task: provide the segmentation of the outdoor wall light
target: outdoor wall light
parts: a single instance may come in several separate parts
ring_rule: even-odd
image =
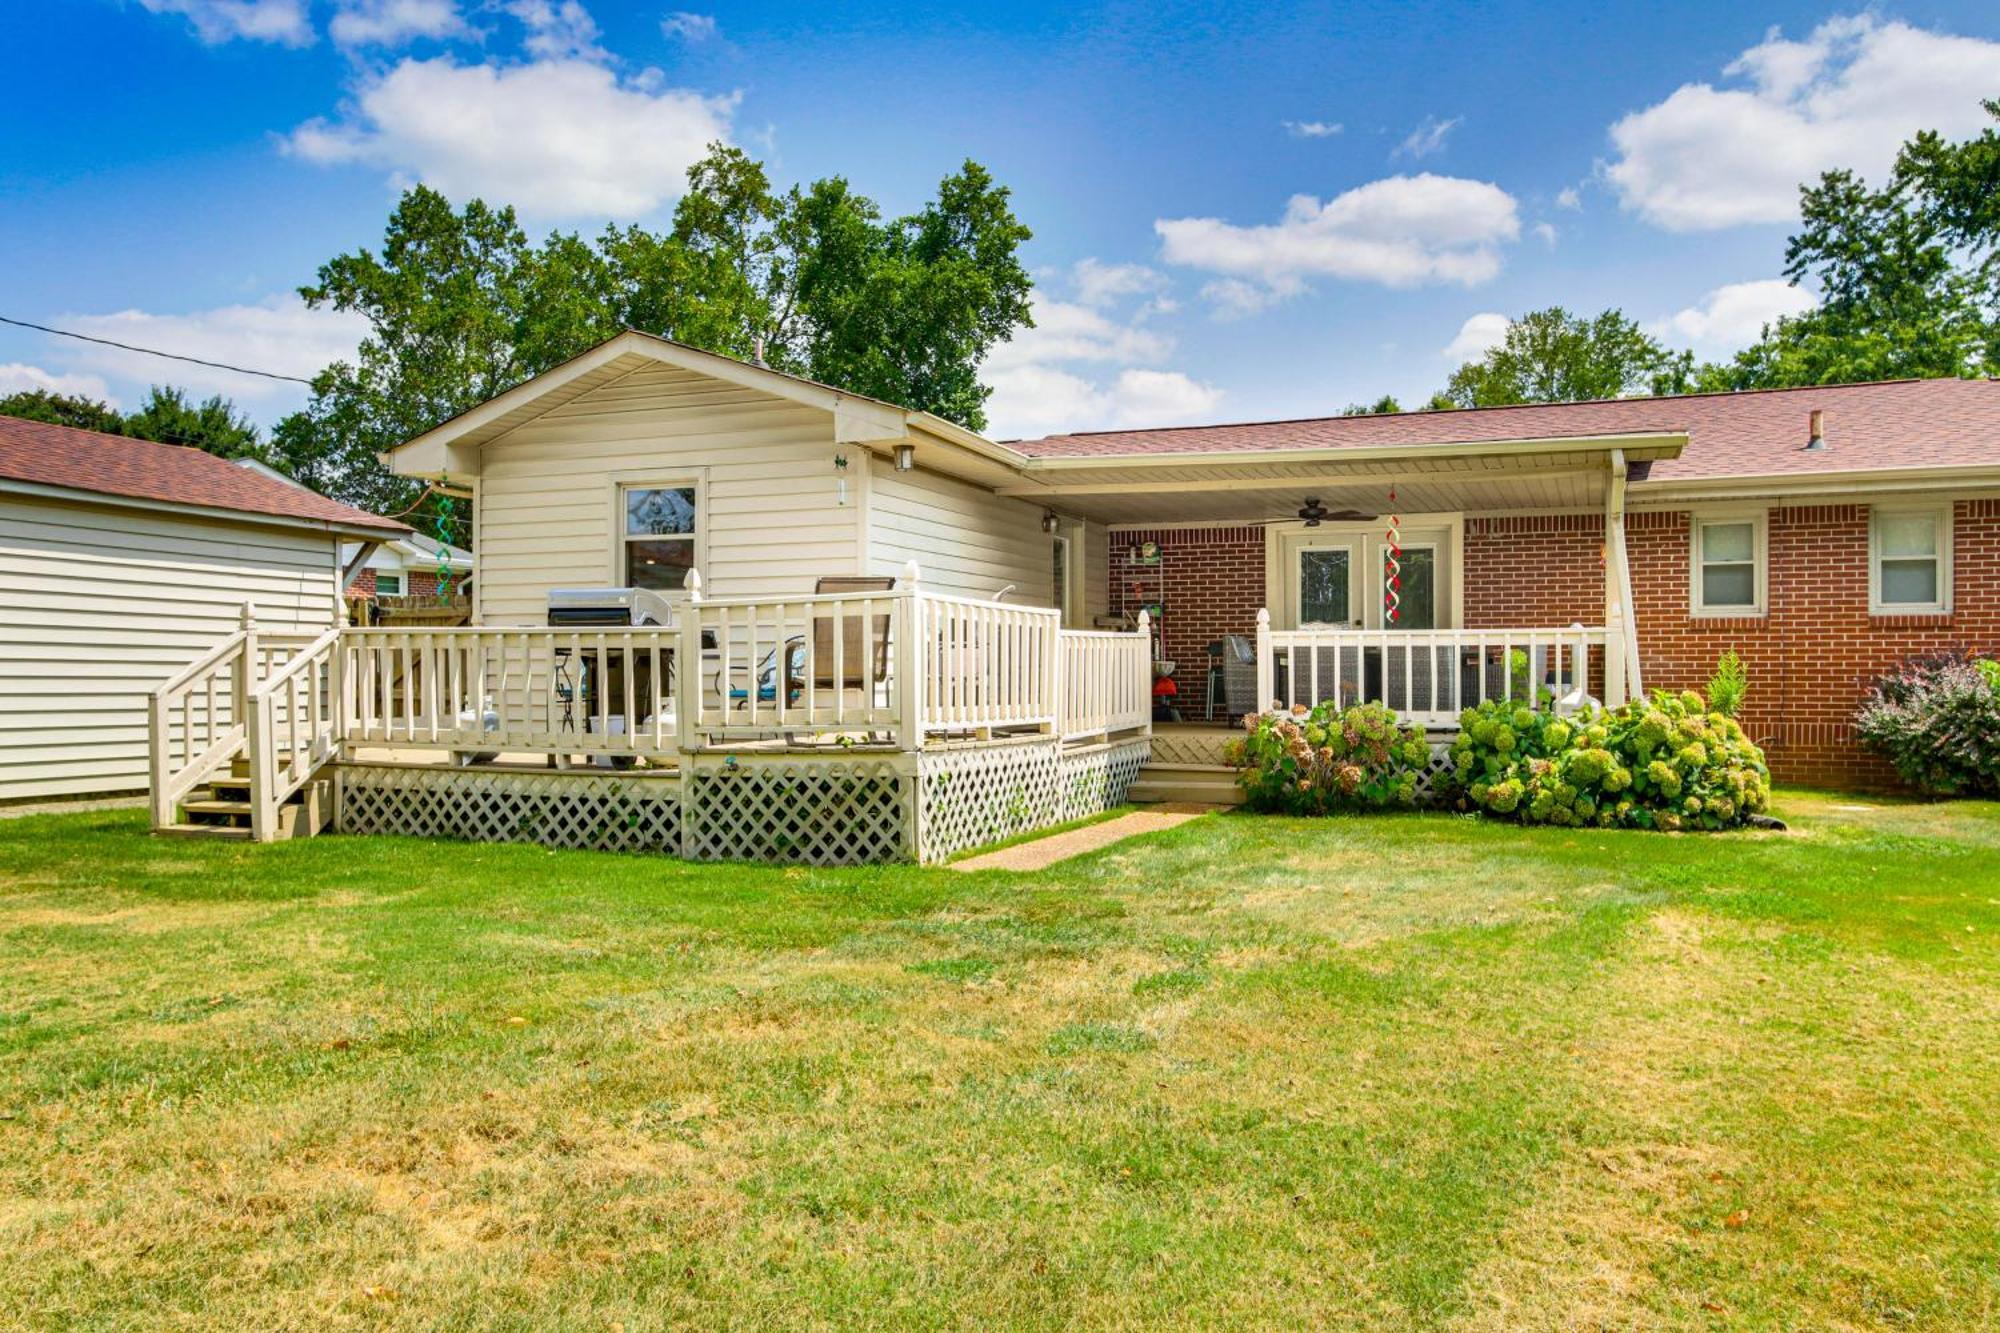
[[[1044,534],[1053,535],[1058,531],[1059,521],[1054,512],[1045,512],[1041,520],[1041,530]]]
[[[896,472],[908,472],[914,469],[914,446],[906,443],[895,446],[894,454],[894,467]]]

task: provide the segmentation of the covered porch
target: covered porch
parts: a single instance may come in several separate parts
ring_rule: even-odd
[[[1451,732],[1463,710],[1490,699],[1515,699],[1536,707],[1623,702],[1643,689],[1625,539],[1626,486],[1656,459],[1677,454],[1685,437],[1669,434],[1437,445],[1042,458],[1010,493],[1035,496],[1068,521],[1102,528],[1109,623],[1132,624],[1145,613],[1157,672],[1172,680],[1157,699],[1156,722],[1233,730],[1242,716],[1266,708],[1380,702],[1430,731]]]

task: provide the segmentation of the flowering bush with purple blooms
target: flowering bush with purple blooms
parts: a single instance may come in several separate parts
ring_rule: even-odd
[[[1418,777],[1429,758],[1429,746],[1421,730],[1401,724],[1395,713],[1381,704],[1362,704],[1343,710],[1330,701],[1313,708],[1257,715],[1245,718],[1246,735],[1230,745],[1230,761],[1244,770],[1239,777],[1248,807],[1256,811],[1306,815],[1415,806],[1418,792]]]
[[[1937,796],[2000,796],[2000,664],[1958,653],[1910,657],[1878,680],[1856,715],[1857,732],[1864,746],[1886,757],[1905,782],[1922,793]]]

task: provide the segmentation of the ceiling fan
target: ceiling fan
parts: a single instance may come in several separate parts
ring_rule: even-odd
[[[1340,521],[1372,521],[1377,515],[1353,510],[1328,511],[1317,497],[1307,497],[1297,514],[1306,527],[1317,527],[1322,522],[1330,519]]]

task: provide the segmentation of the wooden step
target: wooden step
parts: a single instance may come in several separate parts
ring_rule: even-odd
[[[226,840],[249,840],[251,831],[246,827],[215,824],[175,824],[154,829],[155,835],[192,838],[206,838]]]
[[[181,809],[188,814],[195,814],[250,817],[251,807],[249,801],[215,797],[205,798],[192,798],[181,801]]]
[[[1141,803],[1187,802],[1224,805],[1241,805],[1244,797],[1236,782],[1237,769],[1221,766],[1149,763],[1141,769],[1128,793],[1128,800]]]

